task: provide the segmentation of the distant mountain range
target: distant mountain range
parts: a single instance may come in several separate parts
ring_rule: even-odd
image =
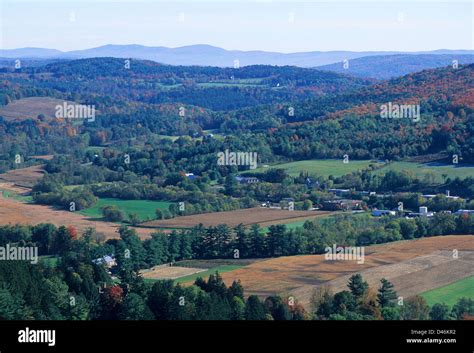
[[[389,79],[424,70],[454,65],[456,61],[460,65],[474,63],[474,55],[472,54],[398,54],[392,55],[369,56],[355,59],[348,61],[346,67],[342,62],[316,67],[319,70],[341,73],[363,78]]]
[[[375,57],[380,59],[371,59],[369,63],[376,64],[381,61],[386,65],[398,64],[400,58],[388,58],[393,55],[404,56],[402,61],[408,66],[412,65],[416,68],[421,65],[415,64],[424,58],[416,58],[413,64],[411,60],[414,56],[421,55],[437,56],[441,55],[456,56],[463,55],[463,61],[474,56],[474,50],[439,50],[424,52],[368,51],[364,52],[342,51],[330,51],[324,52],[320,51],[289,53],[285,53],[258,51],[250,51],[228,50],[208,45],[193,45],[174,48],[160,47],[150,47],[132,44],[134,45],[106,45],[89,49],[64,52],[54,49],[34,48],[0,49],[0,58],[21,59],[73,59],[101,57],[132,58],[150,60],[165,64],[176,65],[193,65],[204,66],[233,67],[237,59],[238,66],[245,66],[262,64],[283,66],[288,65],[303,67],[316,67],[324,65],[335,64],[334,66],[326,66],[325,69],[332,71],[338,71],[338,65],[342,70],[342,65],[336,64],[346,60],[354,60],[366,57]],[[365,77],[363,60],[358,62],[351,62],[349,73]],[[450,57],[445,57],[435,60],[430,56],[428,65],[425,63],[426,68],[437,67],[438,63],[444,64]],[[393,75],[398,75],[395,67]]]

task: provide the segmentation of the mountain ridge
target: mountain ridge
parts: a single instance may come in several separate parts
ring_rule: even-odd
[[[0,49],[0,57],[17,59],[26,58],[65,59],[75,59],[97,57],[110,57],[139,59],[156,61],[164,64],[177,65],[215,66],[220,67],[246,66],[262,64],[280,66],[289,65],[303,67],[314,67],[332,64],[345,60],[351,60],[363,57],[383,55],[395,55],[399,54],[412,55],[426,54],[439,55],[447,54],[454,55],[474,55],[474,50],[453,50],[439,49],[432,51],[406,52],[390,51],[316,51],[287,53],[253,50],[249,51],[237,50],[229,50],[206,44],[197,44],[172,48],[161,46],[147,46],[136,44],[119,45],[113,44],[108,44],[102,46],[80,50],[62,51],[55,49],[29,47],[12,49]]]

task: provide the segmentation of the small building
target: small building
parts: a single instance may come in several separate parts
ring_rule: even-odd
[[[185,173],[186,178],[188,178],[190,180],[194,180],[198,177],[192,173]]]
[[[345,195],[350,194],[351,190],[349,189],[335,189],[334,188],[327,190],[331,193],[332,193],[337,196],[341,197]]]
[[[429,212],[427,207],[426,206],[423,206],[419,207],[419,212],[412,212],[408,214],[408,217],[412,218],[417,217],[432,217],[434,216],[434,212]]]
[[[396,214],[396,212],[391,210],[378,210],[376,209],[372,211],[372,216],[377,217],[386,216],[395,216]]]
[[[106,255],[102,257],[97,259],[92,260],[92,262],[98,265],[104,264],[107,267],[105,268],[110,268],[116,265],[117,264],[115,258],[111,255]]]
[[[273,209],[281,209],[281,205],[278,203],[273,203],[270,201],[268,201],[263,203],[259,206],[261,207]]]
[[[325,210],[353,210],[362,209],[362,204],[364,203],[360,200],[356,200],[343,199],[339,200],[334,200],[324,201],[322,205],[322,209]]]
[[[428,200],[432,199],[439,195],[442,195],[444,194],[438,194],[438,195],[432,194],[424,194],[426,195],[422,195],[422,197]],[[457,196],[451,196],[448,191],[444,196],[445,196],[446,199],[455,200],[459,199],[461,197]]]
[[[356,194],[362,197],[366,196],[364,197],[375,196],[376,194],[376,192],[370,191],[359,191],[357,192],[356,193]]]
[[[474,210],[462,209],[457,210],[459,211],[454,212],[454,215],[474,215]]]
[[[260,180],[256,177],[248,177],[236,176],[235,178],[238,183],[243,184],[252,184],[260,182],[258,181]]]

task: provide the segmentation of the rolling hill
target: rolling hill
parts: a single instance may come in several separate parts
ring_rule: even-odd
[[[458,64],[467,64],[474,63],[474,54],[444,54],[438,55],[428,54],[410,55],[405,54],[401,55],[390,55],[370,56],[349,60],[347,68],[343,68],[343,63],[336,63],[317,67],[318,70],[324,70],[346,74],[358,77],[382,79],[388,79],[428,69],[450,66],[453,65],[453,60],[457,60]]]
[[[173,48],[159,46],[151,47],[136,44],[126,45],[108,45],[82,50],[63,52],[52,49],[33,48],[7,49],[0,50],[0,57],[7,58],[59,58],[70,59],[102,57],[131,58],[149,60],[172,65],[192,65],[226,67],[234,67],[234,61],[238,60],[240,66],[259,65],[273,65],[282,66],[289,65],[303,67],[312,67],[336,63],[345,59],[351,60],[367,56],[401,54],[431,54],[435,55],[446,54],[454,55],[465,54],[473,54],[473,51],[461,50],[440,50],[428,52],[421,52],[403,53],[391,51],[371,51],[363,52],[341,51],[319,51],[288,53],[257,51],[226,50],[215,46],[199,44]]]

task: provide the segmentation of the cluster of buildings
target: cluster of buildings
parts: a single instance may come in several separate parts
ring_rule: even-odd
[[[350,189],[332,188],[327,191],[334,195],[336,199],[324,201],[318,207],[324,210],[337,211],[354,211],[368,209],[362,200],[363,197],[370,197],[385,198],[392,197],[394,193],[378,194],[373,191],[355,191]],[[292,209],[292,204],[294,207],[294,199],[290,198],[286,198],[276,202],[268,201],[260,205],[263,207],[279,209]],[[402,212],[405,217],[413,218],[416,217],[433,217],[436,212],[429,211],[426,206],[420,206],[417,212]],[[401,212],[397,210],[385,210],[373,209],[371,214],[375,217],[388,216],[395,216]],[[239,176],[234,177],[239,184],[254,184],[261,181],[256,177],[250,176]],[[310,178],[306,178],[306,185],[310,188],[319,187],[319,182],[314,183]],[[465,210],[461,209],[453,213],[456,215],[469,214],[474,214],[474,210]],[[421,196],[426,200],[430,200],[439,195],[435,194],[425,194]],[[445,198],[452,200],[460,199],[460,196],[451,196],[448,190],[446,193]],[[362,199],[351,199],[354,195],[358,196]],[[444,213],[451,213],[449,210]]]
[[[350,195],[357,195],[360,197],[365,197],[374,196],[380,198],[384,198],[393,196],[393,194],[376,194],[376,192],[366,191],[355,191],[348,189],[340,189],[334,188],[327,191],[339,198],[337,199],[323,202],[322,209],[333,210],[355,210],[362,209],[363,205],[362,200],[344,199]],[[436,212],[429,211],[426,206],[420,206],[418,212],[402,212],[404,216],[409,218],[420,217],[433,217]],[[372,216],[378,217],[385,216],[396,216],[400,212],[397,210],[387,210],[372,209]],[[453,213],[454,215],[470,214],[474,214],[474,210],[461,209]],[[452,196],[449,191],[446,191],[445,199],[456,200],[461,198],[458,196]],[[427,200],[435,198],[438,194],[425,194],[421,196]],[[442,211],[445,213],[451,213],[451,211]]]

